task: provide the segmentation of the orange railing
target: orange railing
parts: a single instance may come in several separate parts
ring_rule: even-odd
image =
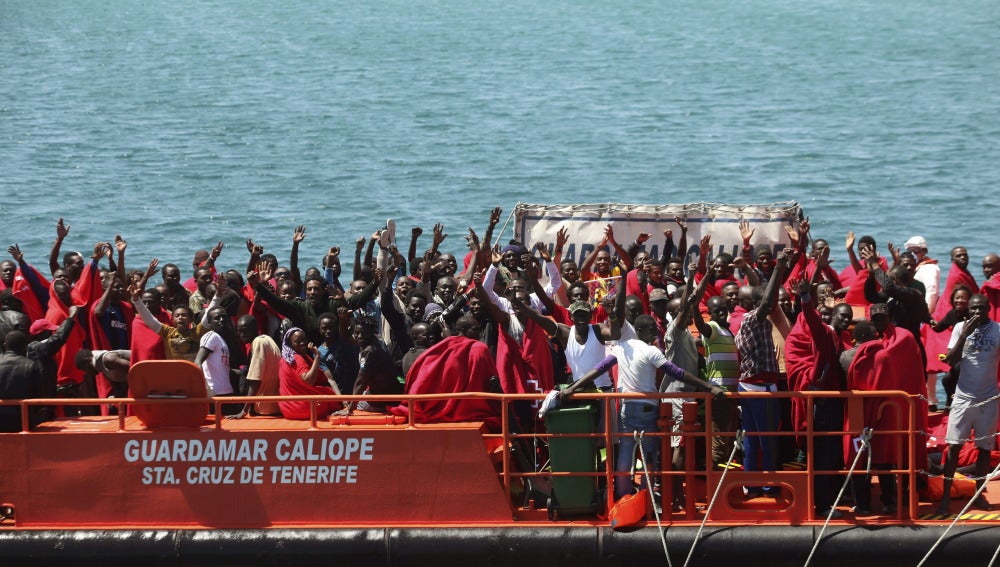
[[[519,470],[512,460],[511,449],[517,441],[547,442],[552,439],[585,437],[602,440],[605,447],[613,447],[619,435],[615,430],[617,401],[623,399],[666,399],[678,397],[697,400],[704,405],[704,415],[711,416],[714,399],[705,393],[621,394],[579,393],[572,399],[582,401],[595,400],[601,403],[606,429],[589,433],[564,433],[512,432],[512,403],[527,400],[538,402],[542,396],[535,394],[507,395],[472,392],[457,394],[377,396],[270,396],[175,399],[124,398],[112,399],[41,399],[0,401],[0,406],[20,405],[23,431],[29,432],[29,408],[36,406],[69,406],[102,405],[117,408],[117,422],[119,431],[126,431],[127,407],[133,404],[178,404],[207,403],[213,408],[215,430],[227,429],[221,405],[265,401],[310,401],[309,429],[321,428],[316,405],[328,401],[411,402],[447,399],[489,399],[501,403],[501,432],[483,434],[500,442],[503,450],[498,476],[509,496],[515,483],[531,478],[600,477],[607,488],[604,503],[605,511],[614,505],[613,487],[615,477],[630,474],[616,471],[612,451],[608,451],[603,470],[582,473],[545,470]],[[681,476],[687,487],[688,496],[681,520],[667,512],[665,522],[697,520],[703,512],[696,507],[696,500],[710,498],[718,484],[726,478],[722,493],[739,486],[782,485],[790,494],[782,509],[746,511],[732,508],[725,500],[711,514],[710,520],[794,524],[805,521],[822,521],[814,513],[814,479],[821,475],[844,476],[848,466],[838,470],[816,470],[811,453],[806,460],[804,470],[750,472],[713,470],[711,449],[714,433],[697,418],[697,402],[688,402],[679,432],[671,432],[669,426],[649,435],[659,439],[662,467],[649,472],[660,481],[662,510],[671,510],[673,479]],[[813,403],[807,403],[807,429],[798,432],[776,431],[747,434],[776,437],[799,436],[811,450],[819,436],[857,437],[865,424],[858,421],[865,399],[891,400],[902,407],[900,428],[877,431],[873,435],[897,437],[895,463],[906,462],[904,467],[878,472],[908,479],[910,490],[905,491],[903,482],[897,482],[898,522],[917,518],[918,499],[916,493],[918,471],[926,465],[916,462],[916,448],[926,440],[916,429],[919,398],[900,391],[852,392],[793,392],[728,394],[733,398],[843,398],[850,422],[851,431],[817,431],[813,426]],[[684,440],[685,470],[670,470],[670,435],[680,435]],[[704,442],[704,461],[708,466],[696,468],[698,439]],[[690,492],[701,480],[707,491],[696,496]],[[515,504],[513,512],[515,519],[525,512],[525,506]],[[405,427],[415,427],[414,413],[410,411]],[[854,474],[865,474],[865,458]],[[732,438],[734,431],[718,433]],[[670,404],[662,404],[669,412]]]

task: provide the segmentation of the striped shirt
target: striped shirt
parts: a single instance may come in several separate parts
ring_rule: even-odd
[[[710,337],[702,337],[705,350],[706,363],[704,375],[707,380],[724,387],[734,387],[738,385],[740,373],[740,367],[738,353],[734,336],[731,332],[714,321],[709,320],[708,325],[713,329]]]

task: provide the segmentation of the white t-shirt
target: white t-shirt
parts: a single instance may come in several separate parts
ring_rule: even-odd
[[[931,312],[935,311],[936,304],[939,299],[939,281],[941,270],[937,264],[922,264],[916,268],[914,275],[914,279],[923,283],[925,290],[925,300]]]
[[[211,331],[202,336],[199,346],[212,351],[202,363],[202,369],[205,376],[210,396],[232,394],[233,390],[229,378],[229,360],[230,354],[225,341],[218,333]]]
[[[989,321],[971,333],[965,342],[960,363],[960,372],[955,394],[955,400],[972,402],[985,400],[998,394],[997,375],[998,362],[1000,362],[1000,323]],[[956,345],[966,322],[960,321],[954,326],[948,347],[949,351]]]
[[[625,341],[620,341],[610,349],[612,354],[618,359],[618,391],[626,393],[657,393],[656,375],[657,369],[667,362],[665,355],[656,347],[637,339],[632,339]],[[656,400],[641,400],[651,404],[657,404]]]

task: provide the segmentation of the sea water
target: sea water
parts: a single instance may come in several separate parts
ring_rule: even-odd
[[[0,244],[19,243],[30,262],[44,267],[58,216],[73,227],[64,249],[86,250],[120,232],[128,241],[129,267],[142,267],[153,255],[189,269],[192,251],[226,241],[220,266],[243,268],[249,236],[286,261],[294,226],[307,226],[301,265],[316,265],[331,244],[344,248],[348,268],[354,241],[394,217],[406,243],[410,226],[423,226],[427,244],[433,223],[443,222],[449,235],[442,249],[460,253],[466,226],[482,229],[493,206],[510,211],[515,203],[800,202],[813,221],[814,234],[833,241],[837,268],[845,266],[842,239],[848,230],[899,244],[921,233],[946,267],[950,246],[967,245],[976,266],[984,253],[1000,250],[995,235],[1000,155],[1000,4],[986,0],[833,0],[561,1],[380,0],[369,2],[172,1],[142,2],[76,0],[72,2],[0,2]]]

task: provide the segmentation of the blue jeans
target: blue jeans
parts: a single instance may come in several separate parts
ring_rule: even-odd
[[[775,471],[778,464],[777,437],[749,435],[754,432],[774,432],[778,431],[779,399],[745,398],[740,401],[742,413],[742,427],[746,435],[743,442],[744,450],[744,458],[743,463],[745,471]]]
[[[629,401],[623,401],[619,414],[618,432],[628,436],[619,438],[619,448],[616,465],[616,472],[628,472],[632,470],[633,460],[633,452],[636,444],[632,433],[639,430],[648,433],[654,433],[658,431],[657,422],[659,411],[658,405]],[[647,471],[658,470],[660,439],[652,436],[644,436],[641,443],[642,450],[645,455]],[[615,476],[615,494],[616,500],[633,492],[633,479],[629,476]],[[645,488],[645,476],[642,482]],[[637,451],[636,459],[640,458]]]

